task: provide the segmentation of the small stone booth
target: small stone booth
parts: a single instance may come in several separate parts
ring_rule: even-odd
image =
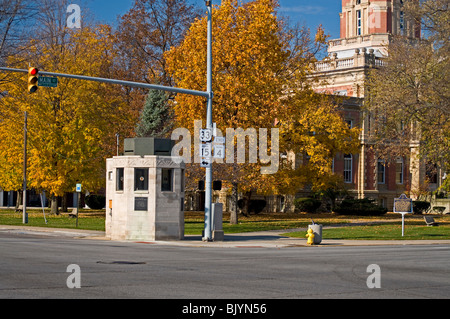
[[[185,165],[181,158],[161,155],[143,154],[138,145],[146,145],[144,153],[155,153],[164,154],[157,145],[161,145],[166,149],[172,149],[166,146],[172,140],[159,140],[156,144],[154,139],[149,138],[146,142],[142,138],[138,141],[125,140],[125,156],[119,156],[108,159],[106,164],[107,172],[106,195],[106,221],[105,228],[107,237],[113,240],[146,241],[165,240],[180,240],[184,238],[184,187]],[[134,150],[126,149],[129,144],[137,148]],[[153,151],[148,151],[149,142],[152,146]]]

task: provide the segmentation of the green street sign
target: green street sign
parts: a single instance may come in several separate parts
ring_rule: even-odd
[[[50,77],[40,76],[38,80],[38,86],[43,87],[51,87],[56,88],[58,84],[58,78],[56,77]]]

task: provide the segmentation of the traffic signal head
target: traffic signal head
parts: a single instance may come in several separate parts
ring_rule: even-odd
[[[34,67],[30,67],[28,71],[28,91],[31,93],[33,93],[37,91],[38,89],[38,75],[39,71],[38,69]]]

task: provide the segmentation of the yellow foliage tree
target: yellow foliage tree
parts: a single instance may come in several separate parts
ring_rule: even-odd
[[[248,192],[254,189],[265,193],[296,192],[300,186],[316,179],[311,179],[315,170],[316,176],[326,176],[331,167],[332,155],[339,151],[347,151],[350,143],[353,148],[358,140],[357,130],[350,130],[332,102],[315,94],[308,86],[307,77],[310,63],[315,61],[314,54],[327,40],[321,27],[312,41],[309,30],[304,29],[296,33],[278,18],[276,11],[279,3],[275,0],[258,0],[242,3],[236,0],[223,0],[221,6],[213,7],[213,43],[212,47],[213,63],[213,86],[214,96],[213,107],[214,121],[223,132],[228,128],[252,128],[256,129],[276,127],[280,129],[280,145],[283,150],[309,154],[311,165],[293,169],[288,163],[282,164],[277,174],[260,175],[261,162],[229,165],[215,165],[214,171],[217,177],[221,177],[235,185],[240,182],[241,191]],[[206,17],[192,24],[183,42],[166,53],[168,72],[173,76],[177,86],[190,89],[206,90]],[[177,95],[174,109],[178,125],[189,129],[193,136],[194,120],[206,119],[206,108],[204,99],[187,95]]]
[[[23,145],[22,131],[18,131],[17,123],[23,123],[23,112],[28,110],[28,155],[29,159],[28,166],[29,186],[38,189],[44,189],[54,197],[73,191],[77,182],[83,183],[83,190],[95,191],[104,186],[104,159],[114,154],[115,148],[115,133],[122,132],[128,127],[133,127],[134,117],[129,114],[115,87],[92,82],[60,78],[57,88],[40,88],[35,94],[29,94],[26,89],[26,76],[16,73],[11,77],[11,81],[1,89],[7,93],[1,100],[3,121],[0,127],[0,134],[3,138],[0,148],[1,161],[14,165],[21,162],[16,145]],[[114,49],[109,27],[101,26],[94,28],[86,26],[79,30],[65,30],[64,41],[59,44],[55,41],[32,41],[28,47],[27,55],[10,57],[10,64],[22,59],[43,70],[61,73],[108,77],[108,73],[113,70]],[[0,185],[10,188],[11,178],[1,172],[0,177]]]

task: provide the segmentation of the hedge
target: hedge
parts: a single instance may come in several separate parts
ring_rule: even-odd
[[[105,196],[101,195],[87,195],[85,199],[85,203],[92,209],[102,209],[104,208],[106,204],[106,200]]]
[[[365,198],[363,199],[347,199],[342,201],[334,210],[335,213],[339,215],[351,215],[372,216],[377,216],[386,214],[388,209],[374,203],[374,200]]]
[[[298,198],[294,200],[294,204],[296,209],[301,212],[311,213],[315,213],[317,210],[321,205],[321,201],[311,198]]]

